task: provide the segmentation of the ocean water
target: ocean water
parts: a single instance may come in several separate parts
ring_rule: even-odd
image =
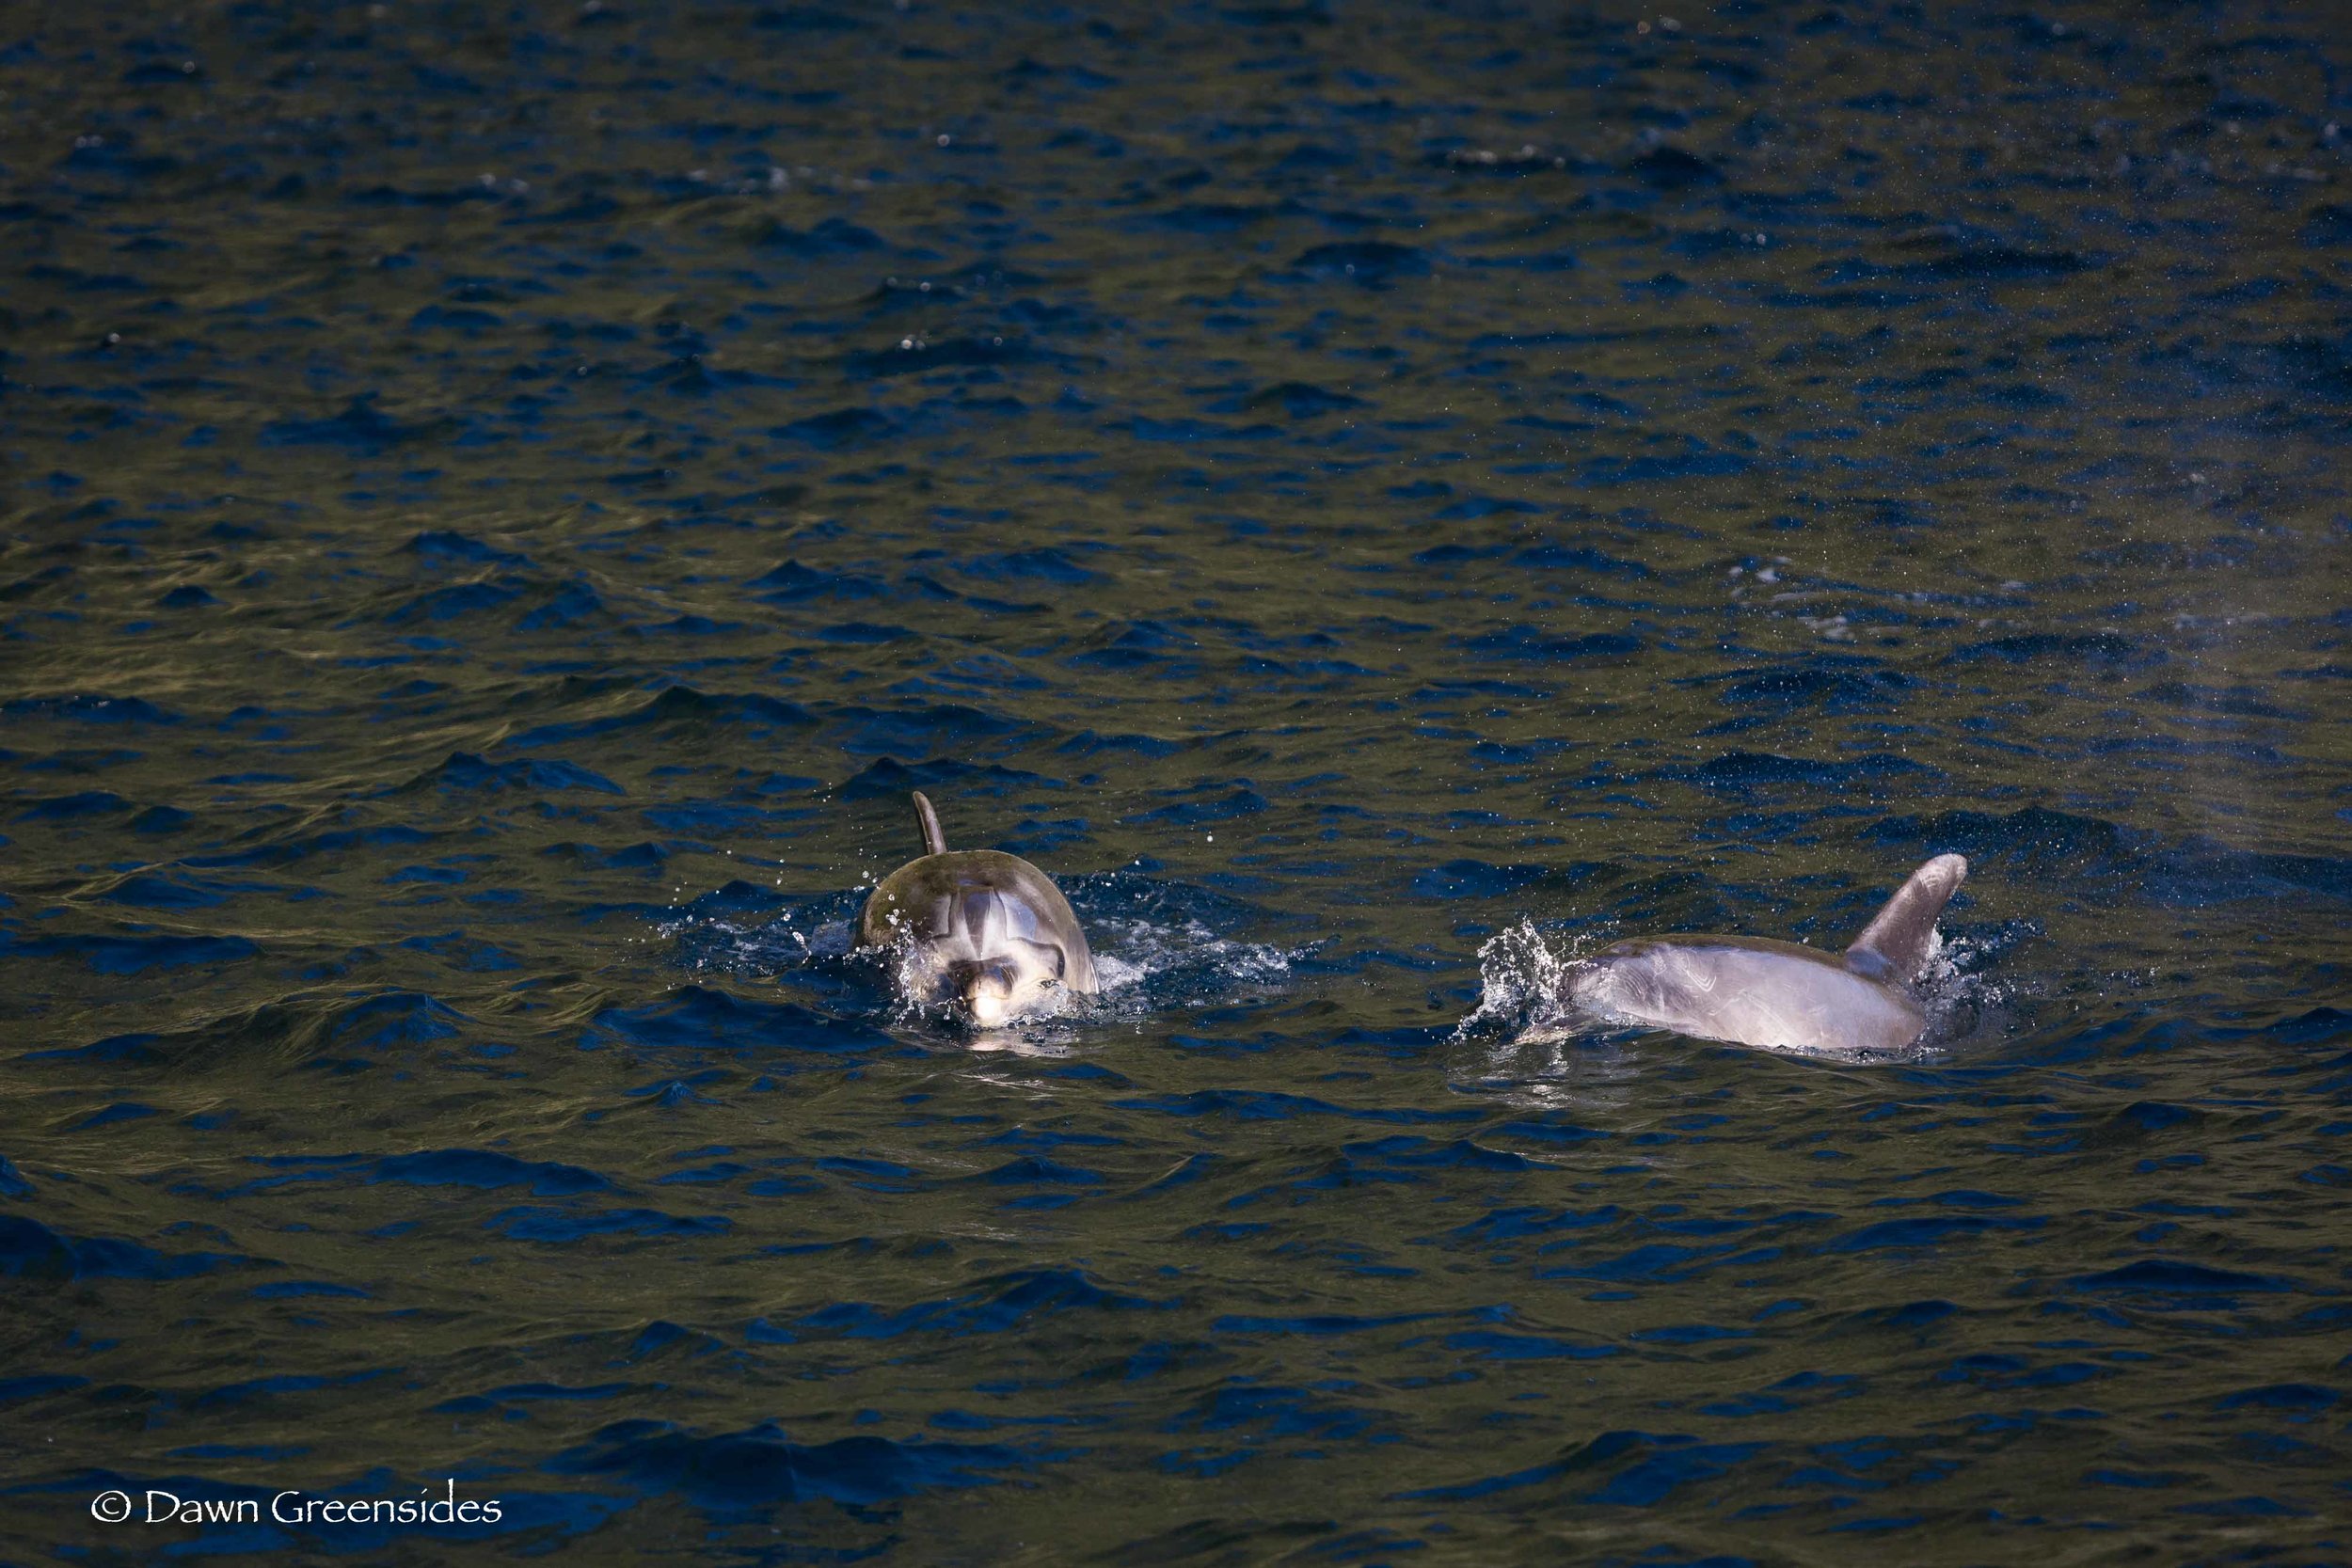
[[[2312,1563],[2352,1560],[2352,1023],[2346,683],[2352,676],[2352,59],[2323,5],[1386,4],[1003,8],[815,2],[294,5],[20,7],[0,43],[0,1553],[13,1561],[685,1560],[715,1563]],[[1967,854],[1919,1046],[1892,1059],[1823,1059],[1571,1026],[1551,1001],[1562,965],[1625,934],[1715,929],[1841,945],[1917,863]],[[910,790],[937,800],[952,842],[1029,856],[1068,890],[1113,983],[1089,1006],[982,1037],[894,1007],[882,965],[846,943],[864,889],[916,850]],[[321,1517],[322,1501],[494,1501],[452,1520]],[[145,1521],[155,1494],[228,1505],[206,1522]]]

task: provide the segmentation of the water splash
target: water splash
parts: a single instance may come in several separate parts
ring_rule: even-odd
[[[1283,988],[1292,978],[1293,963],[1318,944],[1292,948],[1229,938],[1196,919],[1178,924],[1116,919],[1100,923],[1106,947],[1097,955],[1104,980],[1104,996],[1128,1015],[1263,997]]]
[[[1594,1021],[1567,1001],[1566,980],[1577,965],[1606,939],[1600,931],[1579,932],[1556,942],[1529,920],[1524,920],[1488,939],[1479,950],[1482,988],[1479,1005],[1458,1023],[1452,1039],[1563,1039],[1590,1027]]]
[[[1912,1057],[1947,1055],[1977,1042],[2009,1036],[2023,1025],[2021,1011],[2035,989],[2028,980],[2012,976],[1995,977],[1987,970],[2006,952],[2039,933],[2029,923],[2012,922],[1993,928],[1964,932],[1940,931],[1913,990],[1928,1018],[1927,1028],[1906,1054]]]

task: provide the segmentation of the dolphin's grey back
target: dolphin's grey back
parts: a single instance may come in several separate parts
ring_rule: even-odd
[[[1639,938],[1619,942],[1575,965],[1567,980],[1568,996],[1581,1007],[1606,1019],[1752,1045],[1851,1053],[1901,1050],[1920,1037],[1929,1021],[1907,989],[1921,972],[1934,945],[1936,919],[1966,877],[1966,861],[1949,854],[1933,858],[1912,875],[1842,956],[1766,939],[1699,935]]]
[[[1605,1020],[1751,1045],[1851,1054],[1899,1050],[1919,1037],[1927,1018],[1904,992],[1863,976],[1833,954],[1766,939],[1704,935],[1630,938],[1573,967],[1567,993],[1580,1007]]]
[[[1855,973],[1890,984],[1906,985],[1916,979],[1935,944],[1937,918],[1967,877],[1967,862],[1958,854],[1943,854],[1916,869],[1847,950],[1846,962]]]

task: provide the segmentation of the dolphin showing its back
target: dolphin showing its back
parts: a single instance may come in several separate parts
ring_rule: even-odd
[[[1018,856],[993,850],[948,851],[935,813],[925,795],[913,796],[927,852],[891,874],[870,895],[858,924],[859,945],[898,950],[898,984],[908,999],[921,1005],[952,1006],[983,1029],[997,1026],[1049,1001],[1058,991],[1091,993],[1099,989],[1089,943],[1066,898],[1045,874]]]
[[[1569,998],[1580,1009],[1610,1021],[1753,1046],[1842,1053],[1898,1051],[1915,1042],[1927,1028],[1926,1016],[1908,990],[1936,947],[1936,919],[1967,877],[1965,859],[1948,853],[1932,859],[1916,870],[1842,956],[1771,940],[1712,935],[1645,937],[1618,942],[1574,967],[1565,982]]]

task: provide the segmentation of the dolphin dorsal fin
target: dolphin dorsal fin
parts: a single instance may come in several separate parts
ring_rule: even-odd
[[[913,792],[912,796],[924,843],[926,855],[937,855],[946,852],[946,845],[938,817],[930,802],[921,792]]]
[[[1935,856],[1913,873],[1846,952],[1847,965],[1856,973],[1889,983],[1905,984],[1915,978],[1927,960],[1934,942],[1937,918],[1967,877],[1967,862],[1958,854]]]

